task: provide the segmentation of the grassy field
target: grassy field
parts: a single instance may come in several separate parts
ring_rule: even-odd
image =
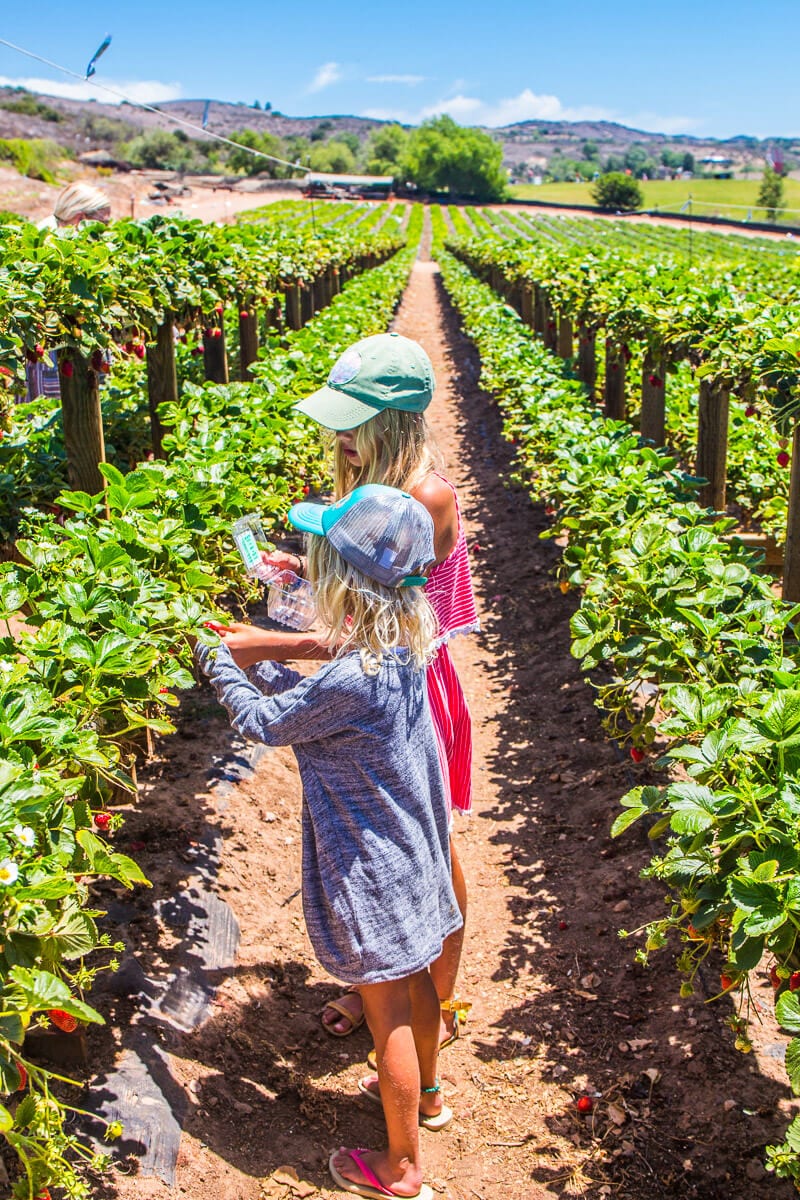
[[[660,180],[641,183],[645,208],[668,208],[675,212],[692,196],[692,211],[700,215],[719,215],[745,220],[749,209],[753,220],[765,220],[765,213],[755,206],[761,179],[743,180],[692,179],[671,181]],[[545,202],[592,204],[591,184],[577,183],[552,183],[539,186],[519,185],[510,188],[511,198],[537,200]],[[800,225],[800,181],[786,178],[784,189],[786,210],[781,217],[784,221]]]

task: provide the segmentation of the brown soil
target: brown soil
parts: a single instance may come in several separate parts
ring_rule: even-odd
[[[591,691],[569,653],[568,621],[575,601],[561,594],[551,575],[558,550],[537,537],[546,524],[542,509],[508,481],[512,450],[501,439],[498,409],[478,385],[479,364],[443,294],[435,264],[423,260],[415,267],[395,328],[421,341],[432,356],[439,384],[431,418],[461,496],[473,558],[484,632],[453,647],[474,719],[476,812],[456,830],[472,901],[461,991],[474,1004],[465,1037],[442,1054],[441,1071],[456,1119],[449,1132],[424,1135],[427,1179],[445,1200],[530,1200],[550,1196],[725,1200],[790,1197],[792,1189],[763,1174],[763,1145],[780,1138],[789,1110],[775,1027],[765,1027],[757,1056],[738,1055],[724,1023],[731,1001],[703,1002],[717,991],[713,968],[701,978],[705,993],[680,1002],[670,952],[662,952],[648,971],[633,964],[633,941],[622,942],[616,931],[664,911],[661,888],[638,877],[650,854],[645,837],[633,831],[614,843],[607,836],[621,794],[643,776],[605,740]],[[196,691],[183,704],[180,735],[164,742],[148,773],[143,799],[119,836],[120,848],[132,847],[155,886],[128,899],[116,933],[152,979],[173,971],[182,951],[162,908],[196,874],[198,855],[223,837],[216,893],[231,906],[243,932],[235,968],[215,972],[217,991],[210,1017],[195,1032],[180,1032],[154,1014],[138,1019],[140,981],[127,989],[109,980],[97,1001],[109,1017],[106,1034],[93,1033],[92,1068],[110,1069],[119,1049],[134,1047],[157,1063],[159,1084],[184,1127],[174,1186],[137,1174],[133,1160],[96,1189],[107,1200],[164,1200],[176,1196],[237,1200],[304,1195],[332,1196],[325,1166],[330,1148],[380,1144],[381,1116],[355,1098],[370,1041],[366,1030],[339,1041],[321,1032],[318,1011],[338,987],[317,967],[305,934],[300,904],[300,786],[290,750],[268,751],[238,783],[224,782],[243,750],[207,691]],[[292,1166],[310,1190],[280,1182],[273,1172]],[[588,1092],[596,1099],[592,1116],[578,1116],[575,1099]],[[758,992],[769,1008],[771,990]]]
[[[143,218],[159,212],[211,221],[225,221],[243,211],[282,199],[296,199],[300,196],[297,188],[270,185],[265,191],[251,190],[253,185],[244,180],[233,187],[226,186],[222,179],[187,180],[192,194],[174,199],[170,205],[149,199],[157,180],[181,181],[169,172],[151,172],[141,171],[102,173],[90,168],[71,167],[69,180],[57,186],[26,178],[10,168],[0,166],[0,212],[8,210],[38,221],[50,215],[56,198],[67,182],[84,182],[98,188],[109,196],[113,220],[129,217]]]

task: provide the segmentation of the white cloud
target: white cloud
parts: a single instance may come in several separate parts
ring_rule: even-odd
[[[339,64],[335,62],[329,62],[322,65],[318,70],[307,90],[312,93],[320,91],[340,81],[342,77],[341,69]]]
[[[545,94],[539,95],[526,88],[516,96],[502,99],[496,102],[486,102],[478,98],[458,94],[428,106],[421,113],[422,118],[447,113],[457,120],[467,120],[471,123],[494,127],[531,119],[576,121],[581,120],[614,120],[614,114],[609,110],[599,106],[586,106],[574,107],[564,106],[557,96]]]
[[[458,92],[446,98],[413,111],[409,109],[383,107],[365,109],[363,115],[378,120],[396,120],[406,124],[416,124],[429,117],[447,114],[459,123],[492,127],[500,127],[527,120],[564,121],[608,121],[620,123],[633,128],[674,135],[695,130],[703,123],[696,118],[677,115],[670,116],[644,111],[629,115],[598,105],[568,106],[555,95],[535,93],[527,87],[517,95],[490,102]]]
[[[387,74],[368,77],[366,82],[374,84],[397,84],[409,86],[416,86],[425,81],[425,77],[420,75],[408,74]]]
[[[179,98],[183,92],[180,84],[143,80],[131,81],[97,78],[97,82],[123,96],[116,96],[87,81],[65,81],[34,77],[15,78],[0,76],[0,87],[21,87],[33,92],[76,100],[94,99],[104,103],[119,103],[122,97],[138,102],[151,104]]]

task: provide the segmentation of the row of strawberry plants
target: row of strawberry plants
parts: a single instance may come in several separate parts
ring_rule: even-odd
[[[644,445],[628,424],[608,420],[587,401],[585,391],[503,303],[463,265],[445,253],[440,258],[445,285],[481,355],[482,383],[502,403],[506,434],[518,444],[518,476],[554,517],[551,535],[566,534],[561,587],[581,589],[582,603],[572,619],[573,651],[593,677],[609,733],[629,746],[633,760],[665,771],[679,763],[684,772],[662,785],[636,787],[621,799],[623,810],[611,830],[618,837],[636,820],[646,819],[652,840],[661,846],[646,874],[670,890],[668,915],[645,926],[641,961],[676,935],[682,996],[690,994],[698,967],[714,949],[722,954],[720,994],[730,992],[736,1005],[730,1017],[739,1050],[749,1051],[750,976],[766,959],[776,993],[778,1021],[791,1033],[800,1033],[800,1004],[794,990],[800,974],[800,657],[794,631],[800,610],[778,600],[742,548],[725,537],[732,523],[696,505],[696,481],[683,475],[669,454]],[[768,1167],[779,1175],[800,1180],[800,1118],[794,1119],[784,1145],[768,1148]],[[785,1061],[793,1089],[800,1093],[800,1037],[790,1041]]]
[[[205,636],[203,624],[223,590],[247,594],[229,535],[230,522],[247,511],[261,510],[267,529],[281,528],[289,504],[322,477],[322,449],[292,410],[294,399],[319,381],[340,351],[354,339],[385,328],[405,284],[415,246],[350,283],[330,307],[261,362],[257,384],[189,386],[170,412],[169,461],[144,463],[126,474],[105,464],[105,496],[65,491],[59,503],[74,514],[61,525],[42,513],[31,513],[17,548],[20,561],[0,566],[0,616],[7,633],[0,641],[0,967],[0,1089],[11,1096],[0,1107],[0,1131],[22,1164],[12,1195],[29,1200],[54,1183],[73,1199],[89,1195],[76,1158],[102,1167],[104,1161],[65,1128],[66,1104],[53,1093],[53,1075],[25,1056],[24,1036],[31,1023],[99,1021],[101,1017],[82,999],[98,967],[84,958],[109,942],[98,930],[88,886],[95,877],[110,877],[128,886],[145,881],[139,867],[108,840],[123,820],[113,807],[120,792],[135,798],[134,767],[142,736],[172,732],[169,709],[177,704],[176,692],[193,684],[189,638]],[[419,219],[409,237],[419,239]]]
[[[0,234],[0,383],[4,392],[7,426],[14,396],[24,383],[26,362],[37,363],[51,350],[57,353],[68,474],[73,487],[94,491],[103,485],[98,465],[106,459],[99,380],[108,369],[110,352],[146,360],[153,452],[161,456],[163,429],[157,416],[158,404],[176,399],[178,389],[174,335],[198,331],[206,379],[228,382],[225,322],[233,319],[239,336],[241,378],[250,379],[250,363],[258,357],[259,327],[268,323],[298,329],[333,298],[347,278],[384,260],[401,246],[404,237],[393,221],[388,229],[376,229],[376,218],[338,232],[307,230],[298,219],[264,228],[253,226],[221,227],[159,217],[143,222],[121,221],[110,227],[95,225],[54,234],[27,226],[7,226]]]
[[[745,255],[733,264],[725,253],[689,267],[681,255],[657,253],[630,234],[615,241],[613,232],[602,245],[592,234],[587,245],[547,246],[492,236],[450,239],[453,251],[510,302],[553,351],[574,362],[578,375],[591,390],[602,394],[606,415],[623,420],[638,406],[641,435],[661,446],[667,434],[686,453],[690,434],[681,422],[696,413],[693,468],[705,480],[700,500],[722,511],[730,500],[788,546],[783,593],[790,599],[800,598],[800,556],[794,531],[800,512],[788,503],[795,473],[800,487],[800,446],[795,419],[800,378],[800,324],[795,260],[776,254]],[[605,335],[605,369],[599,372],[594,345],[599,331]],[[742,406],[729,421],[730,397],[738,397]],[[638,398],[633,396],[629,380],[637,376],[642,380]],[[668,420],[666,401],[668,376],[670,397],[676,397]]]

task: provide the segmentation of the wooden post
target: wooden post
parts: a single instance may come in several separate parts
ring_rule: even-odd
[[[521,286],[521,297],[520,314],[522,322],[529,327],[533,327],[533,292],[531,286],[524,282]]]
[[[699,504],[723,512],[726,501],[726,475],[728,436],[729,392],[704,379],[700,384],[697,448],[695,474],[709,481],[699,492]]]
[[[573,356],[573,327],[571,318],[565,314],[561,314],[558,319],[557,353],[563,360],[570,360]]]
[[[340,293],[340,273],[338,268],[332,265],[328,270],[330,289],[330,293],[331,299]]]
[[[544,325],[543,336],[545,348],[554,354],[557,348],[558,338],[556,316],[550,299],[545,291],[543,301],[543,321]]]
[[[618,420],[625,420],[625,359],[619,347],[611,340],[606,341],[604,395],[604,404],[605,414],[609,419]]]
[[[544,305],[544,291],[538,284],[534,284],[534,290],[533,313],[533,326],[534,332],[540,336],[544,335],[545,324]]]
[[[299,330],[303,324],[301,312],[300,286],[296,283],[292,283],[288,288],[286,294],[286,324],[290,330]]]
[[[640,432],[642,438],[658,447],[663,446],[665,441],[665,392],[666,366],[663,354],[648,349],[643,359],[641,405]]]
[[[205,379],[212,382],[226,385],[229,381],[228,365],[225,341],[223,316],[219,315],[218,324],[210,328],[204,329],[203,342]]]
[[[596,332],[580,322],[578,330],[579,343],[578,352],[578,372],[579,378],[587,387],[590,397],[594,395],[597,371],[596,364]]]
[[[784,600],[795,603],[800,599],[800,424],[796,424],[794,429],[792,451],[791,473],[785,549],[782,595]]]
[[[259,347],[258,328],[258,316],[256,306],[251,296],[250,301],[243,301],[239,316],[240,375],[242,381],[251,381],[253,377],[249,369],[251,363],[257,360]]]
[[[82,355],[75,350],[62,356],[60,378],[63,428],[70,490],[83,491],[93,495],[103,491],[105,482],[98,468],[105,460],[104,437],[97,374]],[[68,375],[64,373],[65,360],[72,364],[72,373]]]
[[[301,291],[301,317],[303,326],[312,320],[317,310],[315,285],[313,280],[309,280]]]
[[[153,454],[157,458],[165,458],[162,443],[164,428],[158,414],[158,405],[165,402],[177,402],[178,392],[173,324],[173,315],[166,312],[164,322],[156,328],[155,342],[147,342],[146,349],[147,381]]]

